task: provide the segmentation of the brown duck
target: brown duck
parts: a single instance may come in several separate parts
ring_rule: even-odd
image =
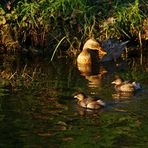
[[[77,99],[78,99],[78,105],[84,108],[91,109],[99,109],[105,106],[106,105],[103,101],[99,99],[95,100],[94,98],[87,96],[83,93],[79,93],[73,97]]]
[[[103,56],[107,54],[105,50],[101,47],[100,43],[98,42],[94,39],[91,39],[87,40],[83,47],[83,49],[79,55],[78,55],[77,59],[77,63],[80,64],[90,64],[92,63],[92,59],[93,60],[98,62],[99,60],[99,56],[103,57]]]
[[[139,83],[129,81],[125,81],[121,78],[118,78],[111,83],[115,85],[115,89],[116,91],[129,92],[133,92],[137,90],[141,89],[141,87]]]

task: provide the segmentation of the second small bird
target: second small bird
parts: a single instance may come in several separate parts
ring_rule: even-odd
[[[91,109],[99,109],[106,106],[106,104],[100,99],[97,100],[91,97],[87,96],[83,93],[78,93],[78,94],[73,97],[77,99],[78,99],[78,105],[84,108]]]

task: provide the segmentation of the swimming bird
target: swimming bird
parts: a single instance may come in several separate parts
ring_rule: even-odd
[[[99,109],[106,106],[105,101],[104,103],[101,99],[97,99],[97,100],[91,97],[87,96],[83,93],[78,93],[78,94],[73,97],[77,99],[78,99],[78,105],[84,108],[89,109]]]
[[[133,92],[137,90],[141,89],[141,87],[139,83],[129,81],[125,81],[121,78],[120,77],[118,78],[111,83],[114,84],[115,84],[115,90],[119,92],[121,91],[124,92]]]

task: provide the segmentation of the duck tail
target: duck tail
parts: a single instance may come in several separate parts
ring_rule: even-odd
[[[97,100],[98,103],[102,106],[106,106],[106,103],[101,100]]]
[[[132,82],[132,83],[136,90],[142,89],[141,88],[141,87],[140,83],[134,82]]]

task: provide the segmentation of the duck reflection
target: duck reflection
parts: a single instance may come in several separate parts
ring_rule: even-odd
[[[86,80],[88,80],[88,87],[93,88],[98,87],[96,88],[100,88],[102,84],[102,79],[105,75],[107,72],[107,71],[104,67],[99,65],[100,64],[94,63],[92,64],[77,64],[78,70],[79,70],[81,75],[85,77]]]
[[[115,92],[117,93],[113,93],[112,96],[114,99],[128,99],[134,96],[136,94],[133,92]]]
[[[94,75],[88,75],[90,76],[86,75],[85,78],[86,79],[89,81],[88,86],[91,87],[101,87],[102,85],[102,80],[105,75],[107,72],[107,71],[104,67],[100,67],[98,71],[98,74]]]
[[[102,108],[98,110],[86,109],[79,106],[77,106],[77,110],[79,115],[83,116],[87,115],[85,116],[89,115],[93,116],[92,115],[94,116],[98,116],[98,114],[101,114],[99,113],[104,112],[104,108]]]

